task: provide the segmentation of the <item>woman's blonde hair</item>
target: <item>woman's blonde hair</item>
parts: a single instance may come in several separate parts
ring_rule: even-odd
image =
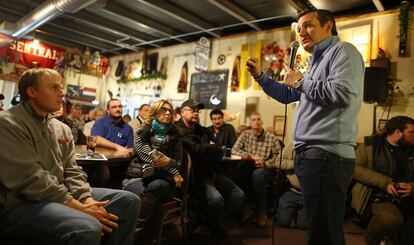
[[[146,120],[145,121],[146,124],[151,125],[152,120],[156,118],[159,113],[160,109],[162,108],[164,104],[168,104],[171,108],[171,112],[174,112],[173,111],[173,105],[169,102],[165,100],[162,99],[154,103],[153,104],[151,107],[149,113],[148,111],[148,116]],[[171,113],[171,120],[170,124],[174,123],[173,122],[173,117],[172,119],[173,114]]]

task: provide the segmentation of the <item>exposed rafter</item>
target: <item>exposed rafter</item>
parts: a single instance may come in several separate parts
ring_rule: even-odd
[[[95,20],[99,18],[83,11],[82,13],[77,13],[74,15],[64,15],[67,17],[74,20],[76,22],[99,30],[105,32],[117,35],[121,37],[119,40],[123,39],[124,40],[130,39],[139,42],[147,42],[150,37],[148,36],[144,36],[140,33],[136,32],[136,33],[126,27],[113,23],[114,22],[108,23],[102,23],[102,19],[99,23]],[[156,47],[160,47],[159,45],[153,44],[150,46]]]
[[[138,42],[146,42],[153,37],[151,37],[140,33],[132,34],[133,32],[132,30],[122,26],[112,23],[102,23],[102,18],[93,15],[84,11],[73,14],[64,13],[63,17],[71,19],[75,21],[80,24],[91,27],[100,31],[123,37],[119,39],[127,40],[128,39]],[[17,0],[23,2],[26,6],[28,5],[33,8],[38,7],[39,3],[32,0]],[[150,46],[158,48],[161,45],[153,44],[149,44]],[[120,43],[120,45],[128,45],[126,44]]]
[[[276,20],[281,19],[293,19],[291,15],[287,15],[285,16],[277,16],[260,19],[259,19],[252,21],[247,22],[249,23],[256,23],[264,21]],[[235,27],[245,25],[245,23],[241,22],[243,23],[238,23],[226,25],[225,26],[215,27],[208,30],[209,31],[223,30],[223,29]],[[142,43],[132,45],[130,46],[136,47],[144,45],[147,45],[151,43],[155,43],[165,41],[169,39],[167,38],[161,38],[159,39],[158,39]],[[186,37],[203,33],[205,31],[196,31],[194,32],[186,33],[178,35],[174,37]],[[119,48],[114,49],[110,50],[111,51],[119,50]]]
[[[315,6],[311,4],[308,0],[287,0],[287,1],[292,7],[296,9],[297,13],[298,13],[309,10],[315,10],[316,8]]]
[[[105,43],[120,47],[134,51],[138,51],[138,49],[134,47],[130,47],[130,45],[117,42],[111,41],[107,39],[98,37],[98,36],[87,33],[71,28],[61,25],[56,24],[51,22],[52,23],[46,24],[54,27],[56,27],[55,28],[64,30],[70,32],[75,33],[82,36],[87,37],[90,39],[99,41]]]
[[[239,20],[244,22],[251,27],[256,30],[258,31],[262,30],[256,24],[249,22],[255,20],[256,18],[251,15],[244,10],[227,0],[206,0],[213,5],[229,14]]]
[[[383,11],[385,10],[384,6],[381,1],[382,0],[372,0],[372,1],[379,12]]]
[[[40,33],[45,35],[50,36],[68,41],[75,43],[77,43],[85,46],[90,47],[97,49],[101,51],[108,52],[115,54],[119,54],[118,52],[112,51],[107,51],[109,50],[103,47],[99,46],[98,46],[89,42],[86,42],[72,38],[66,37],[68,36],[64,36],[57,34],[40,30],[36,30],[36,33]]]
[[[169,27],[164,26],[151,20],[146,19],[142,17],[136,16],[132,17],[132,14],[127,15],[123,9],[124,13],[120,11],[119,7],[115,7],[115,5],[111,5],[110,9],[109,7],[103,9],[95,10],[94,13],[98,14],[102,14],[102,13],[106,16],[116,18],[122,20],[126,25],[130,24],[134,26],[138,30],[145,32],[156,33],[161,36],[168,37],[172,37],[173,35]],[[182,43],[186,42],[185,40],[177,38],[173,38]]]
[[[138,51],[138,49],[134,47],[129,47],[129,45],[115,42],[102,38],[98,37],[98,36],[87,33],[77,30],[73,28],[70,28],[60,24],[52,23],[54,22],[50,22],[44,25],[46,26],[50,26],[56,28],[54,29],[59,29],[77,34],[86,37],[90,39],[99,41],[105,43],[124,48],[129,49],[133,51]],[[20,13],[20,12],[9,9],[5,10],[11,13],[16,16],[24,16],[24,14]],[[0,9],[4,9],[4,8],[0,6]],[[42,27],[39,29],[43,29]]]
[[[161,0],[150,0],[152,1],[144,0],[135,0],[164,14],[172,17],[178,20],[199,30],[203,30],[207,33],[215,37],[219,37],[221,36],[213,32],[206,30],[214,27],[213,25],[205,21],[198,18],[191,14],[165,1]],[[169,6],[164,8],[160,6]]]

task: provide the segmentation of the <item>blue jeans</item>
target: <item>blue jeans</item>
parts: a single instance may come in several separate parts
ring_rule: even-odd
[[[281,226],[288,227],[291,223],[295,216],[297,216],[296,221],[296,227],[300,229],[307,229],[307,226],[305,212],[303,206],[303,199],[302,195],[292,191],[287,191],[279,198],[279,202],[277,210],[277,216],[276,220]]]
[[[353,176],[355,160],[343,158],[319,148],[309,148],[302,151],[297,152],[295,159],[296,169],[296,174],[299,179],[304,200],[304,205],[306,216],[308,223],[308,245],[318,244],[337,245],[344,245],[345,241],[343,231],[343,225],[347,192]]]
[[[253,171],[251,179],[254,193],[256,200],[256,209],[259,214],[266,214],[267,212],[267,199],[266,195],[267,191],[267,187],[269,182],[269,175],[268,171],[264,168],[257,168],[253,170]]]
[[[138,217],[140,206],[140,199],[135,195],[127,191],[115,190],[100,188],[92,188],[92,194],[94,199],[98,201],[110,200],[110,203],[105,207],[107,211],[118,216],[118,227],[111,233],[101,237],[102,227],[101,223],[95,218],[87,214],[59,203],[51,202],[25,202],[5,212],[0,213],[0,235],[19,239],[23,238],[37,244],[54,244],[77,245],[96,245],[100,244],[102,239],[103,244],[118,244],[129,245],[133,244],[134,238],[135,227]]]
[[[252,195],[251,195],[254,199],[254,203],[256,206],[256,211],[260,214],[267,214],[267,188],[269,184],[269,173],[267,169],[263,168],[256,168],[253,163],[255,162],[247,161],[242,164],[237,168],[236,173],[236,182],[246,190],[252,191]],[[247,182],[250,185],[246,185]]]
[[[244,203],[245,199],[245,195],[243,191],[233,182],[227,177],[217,173],[214,173],[213,183],[205,183],[202,187],[204,193],[199,193],[202,199],[201,202],[204,206],[204,210],[210,214],[205,216],[220,218],[223,213],[223,211],[227,213],[231,212],[231,211],[241,207]]]
[[[131,179],[124,182],[125,186],[124,187],[125,190],[135,193],[136,195],[140,195],[144,190],[150,193],[156,197],[162,202],[165,202],[170,200],[174,197],[175,188],[172,184],[165,180],[161,179],[156,179],[152,181],[145,187],[143,183],[141,178],[134,178],[136,179]]]

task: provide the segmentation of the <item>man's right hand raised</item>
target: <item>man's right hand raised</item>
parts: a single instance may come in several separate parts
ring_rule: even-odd
[[[249,57],[246,62],[246,65],[247,69],[253,78],[258,78],[262,73],[260,66],[259,68],[259,63],[257,58],[255,58]]]

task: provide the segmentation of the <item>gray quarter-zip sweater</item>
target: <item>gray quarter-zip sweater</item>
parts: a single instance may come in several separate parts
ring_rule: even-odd
[[[299,108],[295,116],[293,130],[295,149],[302,147],[318,147],[345,158],[355,158],[354,148],[357,131],[357,118],[360,110],[362,99],[362,90],[364,75],[364,63],[361,55],[352,44],[340,41],[337,36],[332,36],[315,45],[311,65],[304,75],[299,89],[289,88],[283,84],[273,81],[269,76],[263,75],[257,80],[267,94],[282,103],[289,103],[300,100]]]
[[[41,201],[63,203],[72,198],[79,200],[91,196],[91,189],[87,181],[87,176],[76,163],[73,139],[70,128],[49,115],[46,119],[36,114],[28,102],[24,102],[19,105],[8,110],[0,113],[0,212],[24,202],[33,201]]]

